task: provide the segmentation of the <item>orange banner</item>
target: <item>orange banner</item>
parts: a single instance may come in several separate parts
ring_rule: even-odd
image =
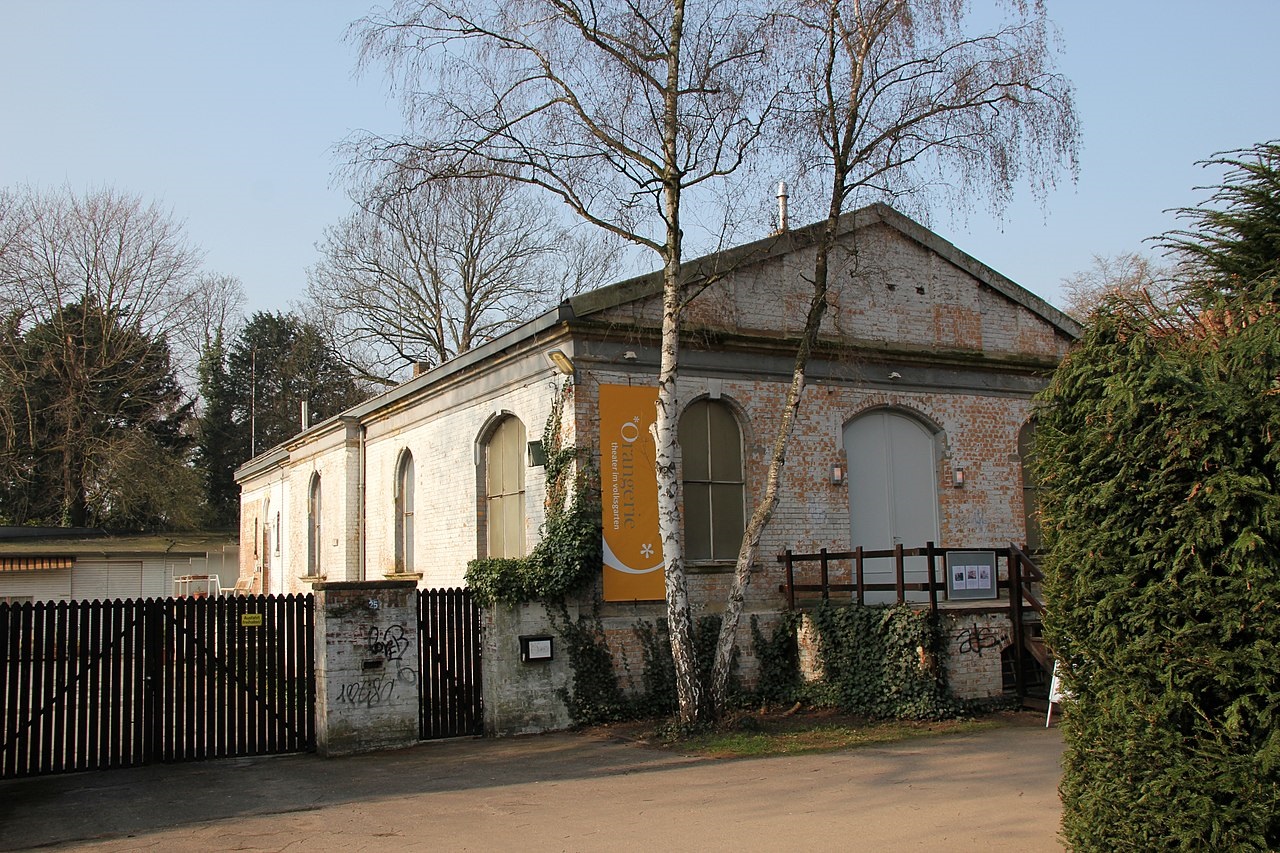
[[[604,597],[606,601],[660,600],[665,598],[664,562],[658,524],[655,449],[651,429],[656,417],[657,388],[644,386],[600,385],[599,390],[599,407],[601,431],[601,478],[603,511]]]

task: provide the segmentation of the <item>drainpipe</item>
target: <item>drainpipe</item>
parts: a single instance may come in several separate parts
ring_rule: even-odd
[[[367,524],[366,514],[367,468],[366,450],[367,438],[367,426],[357,417],[344,415],[339,417],[344,426],[344,464],[348,478],[353,477],[355,481],[356,497],[355,518],[351,519],[350,492],[343,499],[343,524],[347,525],[354,521],[354,531],[344,526],[344,533],[347,538],[343,546],[350,546],[350,536],[354,535],[356,542],[356,577],[344,573],[344,580],[364,580],[366,576]],[[356,443],[356,469],[353,473],[350,468],[350,453],[352,440]],[[345,562],[349,555],[348,550],[344,554],[344,572],[350,572],[350,565]]]
[[[358,461],[358,491],[359,511],[357,535],[358,539],[358,552],[359,580],[364,581],[367,577],[366,563],[367,539],[367,523],[366,519],[367,495],[366,447],[367,441],[367,426],[362,423],[359,430]]]

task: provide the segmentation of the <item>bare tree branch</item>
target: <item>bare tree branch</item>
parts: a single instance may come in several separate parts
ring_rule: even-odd
[[[716,0],[691,5],[684,0],[516,0],[498,5],[475,0],[445,3],[404,1],[389,15],[356,24],[363,62],[385,63],[405,98],[406,111],[416,122],[412,141],[363,140],[356,157],[426,167],[424,179],[481,173],[506,175],[552,194],[582,219],[627,242],[657,252],[663,268],[662,358],[658,381],[656,476],[659,484],[659,520],[666,571],[666,598],[681,718],[691,722],[705,711],[693,661],[692,634],[680,529],[676,381],[684,293],[682,277],[684,191],[720,181],[737,169],[760,138],[777,89],[762,82],[767,73],[764,17],[742,0]]]
[[[892,199],[946,185],[952,174],[967,195],[984,186],[994,207],[1001,208],[1024,167],[1035,191],[1042,195],[1064,161],[1074,171],[1079,134],[1068,83],[1052,71],[1042,4],[1011,3],[1014,22],[984,34],[968,34],[965,0],[789,0],[774,20],[789,48],[779,53],[785,79],[799,82],[788,91],[780,129],[803,167],[826,178],[828,211],[815,256],[812,299],[774,444],[763,496],[746,526],[718,640],[710,688],[712,705],[724,704],[738,625],[762,534],[777,504],[787,445],[802,398],[809,353],[817,342],[828,297],[829,263],[842,213],[859,194],[871,193]]]
[[[616,252],[601,240],[589,245],[556,223],[548,209],[519,182],[497,177],[420,181],[398,170],[374,184],[351,216],[327,232],[321,247],[323,260],[309,271],[308,295],[319,309],[315,314],[346,361],[366,379],[390,385],[416,362],[433,366],[501,334],[583,288],[600,286],[613,271]]]

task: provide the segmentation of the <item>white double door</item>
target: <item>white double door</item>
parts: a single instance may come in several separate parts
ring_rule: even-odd
[[[856,418],[844,427],[843,441],[849,468],[848,485],[850,507],[851,547],[861,546],[867,550],[890,549],[901,543],[905,548],[922,547],[928,542],[940,543],[938,503],[938,456],[936,439],[918,420],[891,410],[877,410]],[[893,559],[867,560],[864,566],[864,582],[893,584],[896,576]],[[927,560],[921,556],[905,560],[907,582],[923,582],[927,576]],[[867,604],[896,600],[895,592],[867,593]],[[926,600],[927,593],[908,593],[908,600]]]

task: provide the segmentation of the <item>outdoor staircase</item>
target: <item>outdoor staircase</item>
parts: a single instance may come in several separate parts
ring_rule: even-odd
[[[1015,639],[1002,655],[1004,688],[1006,693],[1016,697],[1024,707],[1044,710],[1048,709],[1053,669],[1053,658],[1043,639],[1043,617],[1046,611],[1041,589],[1044,577],[1033,557],[1015,543],[1011,543],[1009,548],[1010,614]]]
[[[1053,667],[1053,657],[1042,637],[1043,625],[1038,615],[1027,614],[1024,619],[1021,641],[1023,648],[1023,681],[1024,693],[1021,704],[1025,707],[1041,711],[1047,710],[1050,685]],[[1016,681],[1015,670],[1017,658],[1012,644],[1002,655],[1003,685],[1006,693],[1013,696],[1016,692]]]

